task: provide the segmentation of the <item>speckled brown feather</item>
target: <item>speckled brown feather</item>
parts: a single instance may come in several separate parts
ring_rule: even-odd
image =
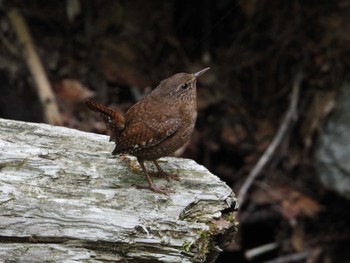
[[[107,128],[111,133],[110,141],[116,141],[117,138],[120,133],[120,131],[124,129],[125,125],[125,119],[123,115],[118,111],[114,109],[106,107],[106,106],[102,104],[92,100],[86,100],[84,103],[89,109],[95,112],[100,113],[100,115],[104,120],[106,124]]]
[[[136,123],[134,122],[125,129],[116,140],[116,146],[112,154],[126,153],[131,154],[138,156],[138,152],[143,151],[144,149],[152,147],[160,143],[164,140],[171,136],[177,131],[181,124],[180,119],[173,118],[175,119],[169,119],[165,122],[160,125],[152,122],[141,121]]]
[[[210,68],[206,68],[194,74],[180,73],[174,75],[169,78],[164,80],[148,95],[129,109],[124,117],[119,112],[93,101],[87,101],[86,104],[88,108],[101,114],[112,133],[111,138],[116,144],[113,154],[127,153],[136,156],[149,183],[149,188],[156,192],[167,194],[167,191],[157,188],[154,184],[144,165],[144,161],[153,161],[159,173],[168,178],[178,179],[178,176],[165,173],[156,161],[160,157],[169,155],[175,151],[188,141],[193,131],[197,115],[196,90],[196,79]]]

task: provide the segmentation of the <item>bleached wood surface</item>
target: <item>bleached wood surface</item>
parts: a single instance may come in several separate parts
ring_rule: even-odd
[[[208,262],[210,258],[215,258],[217,251],[215,236],[226,231],[234,231],[233,219],[226,215],[222,215],[221,211],[234,206],[236,200],[230,188],[205,168],[191,160],[175,158],[163,158],[160,163],[164,169],[178,174],[182,180],[168,182],[163,179],[154,179],[157,186],[166,186],[176,191],[168,196],[137,188],[133,184],[147,184],[134,157],[120,158],[111,155],[114,145],[107,141],[109,137],[61,127],[0,119],[0,261],[27,262],[149,262]]]

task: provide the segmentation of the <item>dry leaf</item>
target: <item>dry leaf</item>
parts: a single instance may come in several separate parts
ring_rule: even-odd
[[[93,97],[95,93],[82,85],[82,83],[76,80],[72,79],[64,79],[54,85],[54,89],[56,96],[65,101],[70,102],[80,102],[86,99]]]
[[[289,198],[286,199],[281,202],[282,210],[282,215],[289,220],[301,216],[313,217],[319,213],[323,208],[321,205],[314,200],[307,196],[302,194],[302,193],[295,191],[290,193]]]

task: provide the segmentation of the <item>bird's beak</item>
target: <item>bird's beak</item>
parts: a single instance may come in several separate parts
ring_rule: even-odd
[[[196,79],[197,78],[210,69],[210,67],[208,67],[206,68],[201,70],[195,73],[193,73],[193,75]]]

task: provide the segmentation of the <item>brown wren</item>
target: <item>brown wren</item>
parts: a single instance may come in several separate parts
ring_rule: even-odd
[[[156,175],[165,177],[168,179],[180,180],[178,176],[173,174],[169,174],[162,170],[157,161],[158,158],[169,155],[174,152],[182,146],[189,140],[194,128],[197,116],[196,87],[196,81],[199,76],[206,72],[210,68],[206,68],[193,74],[183,73],[176,74],[162,81],[155,89],[129,109],[124,116],[118,111],[114,110],[94,101],[89,100],[85,102],[86,106],[91,110],[100,113],[104,120],[111,134],[110,141],[114,141],[116,145],[112,155],[123,154],[129,154],[136,157],[147,179],[149,184],[148,188],[158,193],[166,194],[170,191],[155,186],[150,176],[151,174],[145,168],[144,161],[152,161],[155,165],[158,171]]]

